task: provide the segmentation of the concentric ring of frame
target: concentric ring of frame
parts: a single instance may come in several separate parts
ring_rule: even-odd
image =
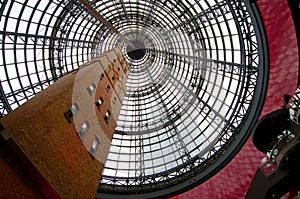
[[[31,97],[67,73],[75,69],[82,63],[90,59],[100,53],[103,45],[104,37],[111,34],[109,30],[99,22],[92,17],[81,8],[73,9],[71,1],[54,1],[47,4],[42,10],[38,3],[32,6],[28,3],[27,7],[31,7],[35,11],[28,20],[28,24],[37,24],[38,30],[42,28],[46,29],[43,33],[39,32],[31,33],[28,25],[26,31],[19,33],[19,23],[14,30],[1,30],[2,40],[2,52],[3,58],[1,66],[5,71],[8,66],[14,66],[18,72],[17,67],[22,64],[16,56],[13,63],[6,63],[5,58],[7,56],[3,50],[7,50],[6,44],[8,43],[21,45],[24,50],[25,58],[32,46],[35,55],[33,60],[24,60],[25,68],[31,68],[31,62],[34,69],[32,75],[35,75],[38,80],[23,86],[23,79],[32,80],[29,70],[23,77],[18,75],[14,78],[22,85],[16,91],[13,87],[14,82],[8,71],[6,71],[8,80],[2,80],[1,109],[2,116],[12,110],[12,106],[17,106]],[[186,12],[182,17],[187,23],[183,25],[185,30],[192,29],[196,32],[192,35],[195,40],[200,40],[205,32],[205,27],[200,27],[197,21],[198,19],[207,20],[208,26],[211,26],[210,17],[215,17],[219,14],[223,15],[225,11],[232,13],[235,9],[234,17],[234,21],[241,26],[239,34],[245,52],[243,72],[246,83],[242,86],[245,86],[245,92],[238,96],[243,103],[237,109],[236,115],[232,115],[232,118],[228,120],[231,124],[223,128],[223,132],[218,144],[214,147],[220,149],[213,153],[205,159],[198,157],[191,159],[187,159],[186,163],[168,171],[149,176],[145,176],[142,181],[138,178],[121,178],[117,179],[112,176],[104,176],[106,183],[100,186],[100,191],[105,191],[113,193],[142,193],[165,188],[184,182],[188,182],[190,178],[203,171],[212,164],[210,158],[214,158],[223,153],[226,147],[232,148],[231,143],[233,139],[244,140],[247,133],[243,136],[239,137],[238,133],[246,131],[244,125],[251,126],[252,115],[257,116],[252,109],[252,106],[261,105],[261,99],[256,99],[259,92],[263,98],[265,86],[257,85],[257,81],[263,82],[266,52],[263,52],[259,43],[261,37],[254,35],[259,33],[258,24],[255,24],[254,15],[247,13],[250,6],[242,1],[233,2],[227,5],[228,1],[222,1],[214,8],[209,8],[205,9],[208,13],[202,12],[202,19],[200,14],[199,19],[195,18],[192,13]],[[221,72],[228,70],[233,73],[239,74],[239,65],[233,65],[231,69],[227,67],[230,63],[214,61],[211,66]],[[46,10],[54,6],[53,13],[49,13],[47,24],[43,24],[42,18],[38,21],[34,23],[34,13],[40,9],[41,16],[48,15]],[[120,28],[123,24],[116,22],[126,16],[114,15],[116,16],[109,15],[109,10],[107,7],[102,10],[108,10],[102,14],[108,16],[111,22]],[[1,13],[9,13],[12,6],[21,0],[13,3],[8,3],[4,1],[1,6]],[[74,23],[77,16],[81,16],[83,20],[75,22],[79,23],[77,31],[72,32],[70,27]],[[204,175],[202,180],[197,179],[194,181],[202,181],[218,170],[216,167],[209,170],[213,171],[208,175]],[[174,2],[168,1],[174,6],[184,11],[188,11],[188,7],[182,8]],[[3,23],[8,23],[8,18],[13,18],[8,15],[2,16]],[[203,106],[202,112],[208,114],[210,108]],[[140,18],[132,16],[133,20],[143,22]],[[212,48],[212,46],[201,44],[208,50]],[[194,88],[194,93],[200,94],[200,89]],[[11,51],[17,54],[17,47],[13,47]],[[176,18],[179,15],[173,14],[169,10],[169,14]],[[21,13],[16,18],[17,22],[21,20]],[[123,5],[114,1],[112,5]],[[177,56],[169,53],[169,57],[173,58]],[[71,2],[68,5],[60,4],[65,2]],[[172,124],[177,118],[168,121]],[[259,61],[250,64],[250,60]],[[253,101],[248,100],[250,97],[254,96]],[[86,27],[86,31],[82,31],[82,27]],[[7,91],[6,87],[10,87],[10,92]],[[42,54],[42,58],[38,59],[40,53]],[[217,164],[224,165],[226,161]],[[129,2],[126,6],[133,6]],[[250,117],[245,120],[244,115]],[[230,151],[237,151],[237,147]],[[194,22],[194,26],[188,26]],[[194,8],[191,4],[189,8]],[[192,12],[197,12],[196,8]],[[39,69],[40,65],[44,68]],[[198,101],[195,97],[194,102]],[[154,7],[159,4],[153,4]],[[235,146],[240,144],[234,143]],[[216,116],[209,116],[213,118]]]

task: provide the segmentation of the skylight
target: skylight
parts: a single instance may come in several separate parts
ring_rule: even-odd
[[[248,129],[258,117],[266,87],[265,83],[267,63],[264,41],[255,6],[246,1],[241,0],[233,1],[217,0],[183,1],[118,0],[89,1],[91,6],[117,29],[125,38],[143,46],[138,57],[127,52],[128,44],[93,16],[77,0],[29,1],[0,1],[1,12],[0,31],[1,50],[0,57],[1,97],[0,106],[1,116],[5,115],[66,74],[76,69],[82,64],[110,49],[119,46],[131,67],[126,86],[126,93],[118,120],[116,129],[105,166],[97,197],[109,197],[114,198],[119,194],[135,193],[137,198],[141,194],[151,192],[153,197],[170,193],[170,189],[182,190],[200,183],[214,174],[233,157],[250,133]]]

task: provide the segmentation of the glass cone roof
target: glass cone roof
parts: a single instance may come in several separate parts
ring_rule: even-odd
[[[125,38],[134,43],[137,49],[130,48],[124,40],[114,33],[76,0],[48,1],[5,0],[0,2],[1,13],[0,30],[1,51],[0,58],[1,93],[0,112],[2,117],[57,80],[83,63],[112,48],[119,46],[132,68],[126,84],[127,93],[125,97],[97,195],[98,198],[115,198],[124,194],[132,194],[128,198],[172,196],[197,185],[212,176],[234,157],[249,135],[250,129],[257,118],[261,109],[266,89],[267,67],[265,40],[255,5],[243,0],[231,1],[213,0],[191,1],[114,0],[88,1],[92,7],[121,33]]]

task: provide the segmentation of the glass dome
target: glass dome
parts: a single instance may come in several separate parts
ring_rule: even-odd
[[[245,0],[230,1],[224,0],[181,1],[171,0],[160,1],[144,0],[117,0],[87,1],[119,34],[106,25],[85,6],[76,0],[31,1],[27,0],[0,1],[0,29],[1,51],[0,57],[1,93],[0,112],[2,117],[66,74],[76,69],[83,63],[118,45],[132,68],[125,87],[127,91],[121,110],[96,198],[116,198],[120,197],[133,198],[145,198],[166,197],[180,193],[205,181],[227,164],[234,156],[247,139],[251,128],[258,117],[262,107],[266,90],[267,74],[267,52],[265,36],[255,4]],[[134,44],[135,48],[130,47],[127,41]]]

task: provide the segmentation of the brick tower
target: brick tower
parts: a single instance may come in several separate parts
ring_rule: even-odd
[[[0,119],[1,126],[0,139],[0,167],[2,175],[0,175],[0,198],[88,198],[95,198],[102,171],[110,145],[125,92],[125,84],[130,68],[118,47],[105,53],[93,60],[83,65],[79,69],[65,76],[7,115]]]

